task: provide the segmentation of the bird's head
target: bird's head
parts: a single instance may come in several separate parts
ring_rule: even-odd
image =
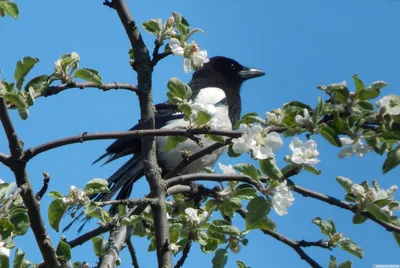
[[[240,117],[241,110],[240,89],[243,82],[250,79],[262,76],[266,73],[258,69],[246,67],[234,60],[226,57],[218,56],[213,57],[193,74],[193,77],[189,84],[193,93],[192,98],[194,98],[198,95],[200,90],[211,87],[221,89],[225,93],[228,106],[229,106],[229,113],[232,123],[235,123]]]
[[[195,90],[207,87],[217,87],[222,89],[227,93],[239,92],[241,86],[244,81],[254,78],[262,76],[266,73],[258,69],[246,67],[234,60],[226,57],[220,56],[216,56],[211,58],[208,62],[203,64],[203,65],[199,70],[194,73],[191,83],[192,88],[195,87]]]

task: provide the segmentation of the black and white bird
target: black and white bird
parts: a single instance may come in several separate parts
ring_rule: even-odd
[[[194,73],[189,85],[192,90],[192,99],[195,103],[199,103],[205,105],[210,104],[215,106],[215,114],[213,118],[218,121],[218,128],[228,130],[240,119],[241,107],[240,89],[243,82],[249,79],[263,76],[264,72],[258,69],[250,68],[243,66],[233,59],[218,56],[213,57],[198,70]],[[106,153],[94,162],[95,163],[104,158],[109,157],[106,163],[127,155],[134,154],[131,158],[108,179],[109,185],[111,192],[100,197],[103,201],[109,199],[120,190],[117,199],[128,198],[131,192],[134,183],[143,176],[143,167],[141,151],[141,138],[125,138],[117,140],[106,149]],[[173,150],[166,151],[165,148],[168,137],[156,137],[157,157],[158,163],[162,171],[162,175],[166,174],[182,161],[182,151],[185,150],[195,153],[211,145],[215,142],[210,139],[202,137],[203,148],[190,139],[178,144]],[[185,121],[182,113],[177,113],[161,111],[157,111],[155,119],[155,124],[157,129],[164,128],[183,128],[188,126],[188,121]],[[203,168],[213,166],[222,153],[225,148],[222,148],[209,155],[203,157],[191,163],[182,170],[181,174],[199,173]],[[139,129],[139,124],[130,129],[135,130]]]

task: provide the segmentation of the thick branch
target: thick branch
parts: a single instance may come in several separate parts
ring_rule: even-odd
[[[149,205],[156,204],[158,200],[153,198],[140,198],[136,199],[128,199],[110,200],[102,202],[97,202],[95,203],[99,206],[116,205],[118,205],[134,206],[139,205]]]
[[[287,245],[297,252],[301,259],[307,262],[311,267],[316,268],[321,268],[323,267],[316,262],[316,261],[306,254],[298,243],[279,233],[270,230],[264,229],[265,230],[260,230],[265,234],[266,234]],[[236,212],[242,216],[244,219],[246,216],[247,210],[243,208],[240,209],[236,211]]]
[[[12,160],[9,164],[10,169],[13,171],[18,187],[23,189],[21,193],[22,198],[27,209],[27,213],[29,217],[31,227],[44,260],[46,267],[58,267],[59,263],[56,257],[55,251],[52,245],[50,237],[45,228],[43,220],[41,216],[39,204],[36,199],[26,172],[26,165],[21,159],[22,152],[23,150],[22,143],[19,139],[11,120],[4,100],[0,97],[0,118],[8,140]]]
[[[23,157],[23,161],[28,161],[37,155],[44,152],[60,147],[72,144],[81,143],[86,141],[99,140],[109,139],[124,138],[141,137],[154,136],[172,136],[176,135],[189,137],[194,135],[201,134],[208,134],[225,136],[232,137],[240,137],[241,133],[233,131],[227,131],[211,130],[204,128],[198,129],[147,129],[130,131],[118,132],[84,133],[80,135],[73,136],[60,139],[48,142],[26,150]]]
[[[352,212],[355,213],[357,212],[357,206],[342,201],[336,198],[320,193],[301,187],[296,185],[292,190],[306,197],[310,197],[324,202],[341,208]],[[362,211],[361,214],[362,215],[367,218],[370,219],[380,225],[384,227],[387,231],[399,233],[400,235],[400,227],[390,223],[388,223],[378,219],[370,213],[367,211]]]

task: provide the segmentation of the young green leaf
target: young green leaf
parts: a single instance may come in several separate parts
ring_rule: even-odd
[[[97,85],[101,85],[102,84],[102,80],[97,71],[87,68],[83,68],[75,71],[74,76],[78,78],[80,78],[86,81],[91,82]]]
[[[342,145],[338,135],[333,129],[326,125],[325,125],[321,127],[319,132],[328,142],[337,147],[341,147]]]
[[[361,90],[365,88],[365,87],[361,79],[360,80],[356,74],[353,74],[352,78],[353,78],[356,88],[356,94],[358,95]]]
[[[100,237],[96,237],[92,238],[92,241],[94,252],[97,257],[102,256],[104,251],[106,247],[107,241]]]
[[[387,156],[386,160],[384,161],[383,168],[383,174],[387,173],[388,172],[397,167],[400,163],[400,146],[399,144],[396,148],[388,153]]]
[[[14,3],[10,1],[0,1],[0,11],[4,11],[3,12],[12,17],[15,19],[18,19],[19,14],[19,10],[17,4]],[[1,12],[0,13],[1,15]]]
[[[254,166],[250,164],[244,163],[240,163],[242,164],[236,164],[234,167],[234,169],[245,175],[246,175],[257,181],[259,181],[259,178],[261,175],[260,171]]]
[[[84,192],[89,195],[93,194],[102,193],[109,193],[110,191],[108,188],[108,184],[107,180],[101,179],[93,179],[89,181],[84,188]]]
[[[48,210],[48,220],[51,227],[57,232],[59,232],[59,228],[61,220],[67,209],[66,205],[63,203],[61,199],[56,199],[51,202],[51,203]]]
[[[227,263],[228,257],[227,250],[225,249],[217,249],[215,253],[215,255],[212,260],[213,268],[224,268],[226,263]]]
[[[14,76],[16,83],[16,87],[20,90],[24,81],[25,76],[27,75],[34,66],[35,64],[39,62],[39,59],[31,57],[27,56],[29,57],[24,57],[23,60],[18,61],[16,65],[16,70],[15,68]],[[0,2],[0,3],[4,3],[5,2]]]
[[[259,161],[259,162],[262,173],[273,179],[278,180],[282,178],[283,176],[283,175],[281,171],[277,166],[274,160],[270,158],[265,159]]]
[[[72,256],[71,252],[71,248],[70,248],[69,244],[63,241],[60,241],[57,247],[56,252],[57,257],[66,260],[70,260]]]

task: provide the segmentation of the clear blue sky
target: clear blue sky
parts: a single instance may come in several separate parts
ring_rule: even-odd
[[[247,82],[242,89],[243,112],[257,112],[264,116],[265,111],[274,109],[291,100],[298,100],[314,105],[321,92],[316,89],[317,85],[347,81],[352,89],[351,74],[356,73],[366,84],[382,79],[390,84],[384,93],[397,93],[400,86],[399,66],[400,52],[400,37],[397,29],[400,24],[400,1],[391,0],[353,0],[255,1],[190,1],[179,0],[175,1],[127,1],[138,24],[152,18],[168,18],[172,11],[178,11],[188,19],[192,26],[204,28],[205,34],[196,34],[195,39],[211,56],[220,55],[236,58],[242,64],[263,69],[267,76]],[[21,13],[18,22],[7,17],[0,20],[1,45],[0,56],[1,77],[12,80],[16,61],[28,55],[41,58],[31,75],[50,74],[53,70],[53,63],[62,54],[77,51],[81,57],[81,66],[97,69],[105,82],[123,82],[136,83],[136,77],[128,64],[129,42],[115,12],[102,5],[102,1],[58,1],[47,0],[43,1],[18,1]],[[80,90],[74,89],[54,97],[38,99],[27,121],[22,121],[13,110],[12,115],[17,129],[27,148],[51,140],[84,132],[121,131],[129,128],[139,120],[138,102],[134,94],[121,91],[100,92],[94,89]],[[316,240],[325,238],[311,221],[314,217],[331,218],[336,224],[338,230],[363,247],[365,256],[362,261],[339,249],[330,252],[322,249],[305,249],[309,254],[323,266],[328,266],[330,254],[335,255],[339,261],[352,260],[355,267],[370,267],[374,264],[400,264],[399,249],[391,233],[369,221],[360,226],[351,225],[352,213],[295,194],[296,199],[287,216],[279,217],[272,211],[270,215],[277,222],[278,231],[294,240]],[[107,178],[124,160],[103,167],[90,165],[111,141],[96,141],[66,147],[38,156],[29,165],[29,176],[36,190],[42,186],[42,171],[51,173],[50,189],[61,189],[66,193],[71,184],[83,187],[86,181],[96,177]],[[336,156],[339,150],[318,139],[320,152],[322,175],[316,176],[305,173],[293,178],[296,184],[343,199],[344,193],[334,178],[337,174],[359,181],[377,179],[383,188],[399,183],[399,168],[384,176],[380,172],[384,158],[371,153],[362,159],[356,157],[339,160]],[[227,267],[235,267],[235,260],[242,260],[251,267],[308,267],[292,249],[258,231],[249,233],[250,244],[238,254],[230,253]],[[166,83],[173,75],[189,82],[191,76],[184,73],[182,58],[170,57],[158,64],[153,79],[155,102],[165,100]],[[156,267],[156,253],[147,253],[148,240],[133,238],[141,267]],[[186,267],[209,267],[213,255],[203,255],[195,244]],[[17,240],[17,245],[23,249],[31,261],[36,262],[42,260],[33,238]],[[74,249],[72,259],[94,263],[97,259],[92,256],[91,243]],[[10,171],[0,166],[0,177],[7,181],[13,180]],[[3,132],[0,132],[0,151],[8,151]],[[223,164],[249,160],[246,158],[231,160],[225,156],[220,159]],[[145,182],[135,187],[135,193],[142,197],[145,189]],[[51,197],[44,197],[41,209],[46,213]],[[152,48],[153,37],[143,31],[144,40]],[[277,157],[281,160],[289,151],[287,142]],[[130,267],[129,255],[122,253],[123,267]],[[64,234],[69,240],[76,236],[76,230]],[[60,234],[50,231],[55,245]],[[243,227],[242,221],[238,219],[238,223]]]

